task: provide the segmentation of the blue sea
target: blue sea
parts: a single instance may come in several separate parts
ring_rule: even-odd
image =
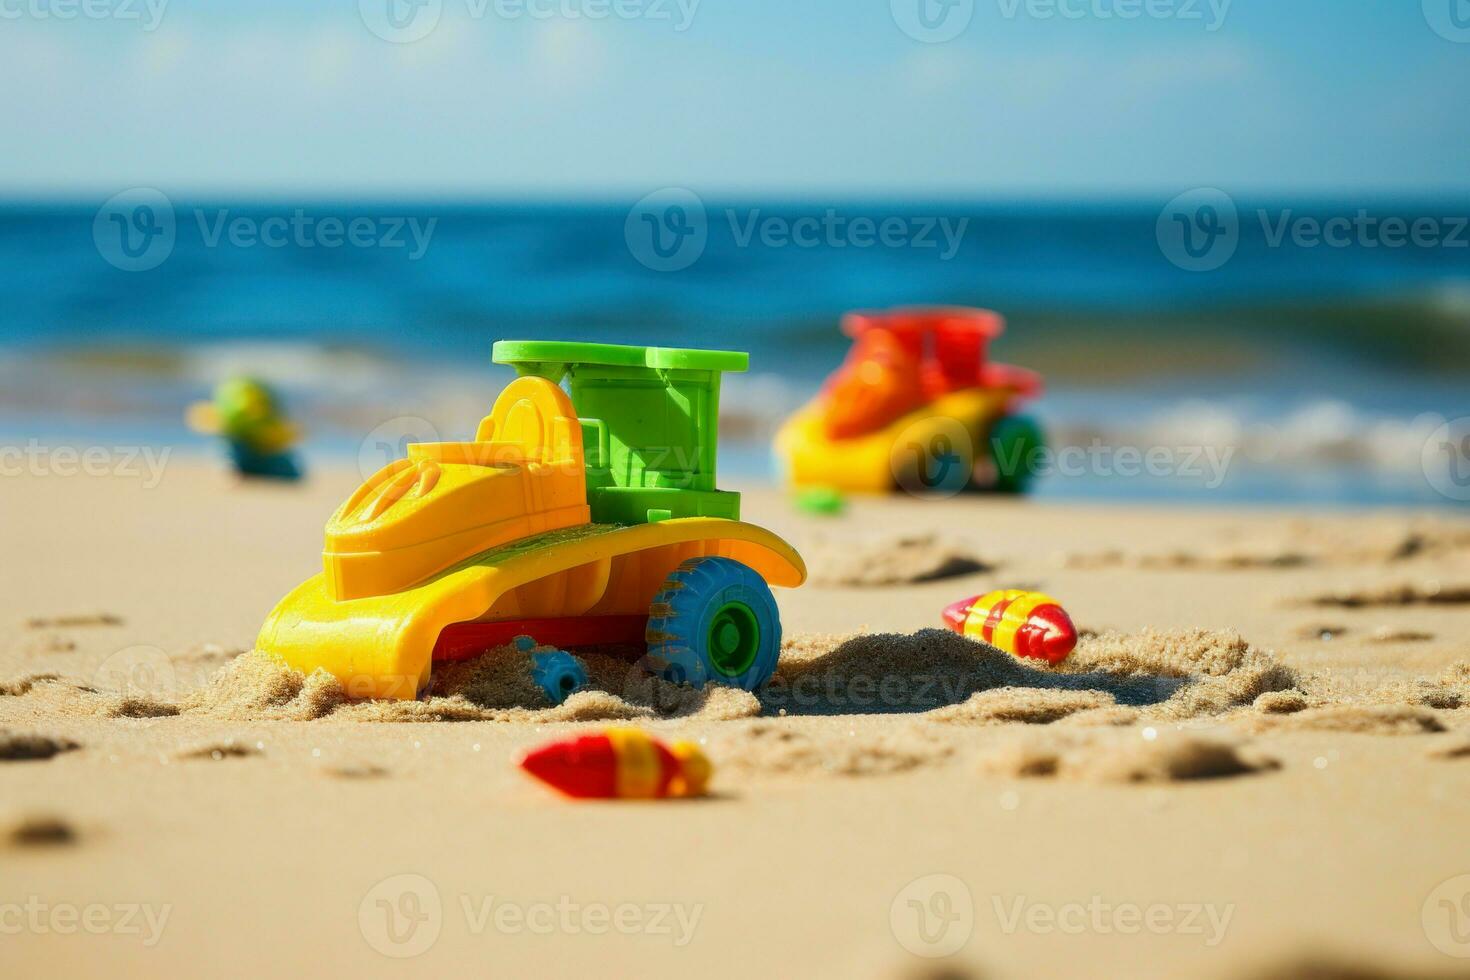
[[[1376,202],[1200,200],[1108,202],[722,202],[675,190],[632,203],[194,202],[136,191],[108,202],[0,204],[0,442],[149,442],[209,452],[180,422],[184,406],[225,375],[246,370],[274,381],[308,429],[307,457],[358,454],[366,435],[399,418],[418,419],[446,439],[468,435],[507,375],[488,361],[494,339],[553,338],[749,350],[751,374],[727,380],[722,466],[741,477],[769,474],[768,438],[781,417],[806,399],[846,350],[837,321],[849,309],[915,304],[970,305],[998,309],[1009,322],[992,355],[1043,372],[1048,391],[1032,410],[1080,465],[1053,467],[1037,488],[1042,497],[1220,502],[1460,505],[1432,471],[1438,426],[1470,413],[1470,202]],[[1131,473],[1128,450],[1172,452],[1175,465]],[[1227,460],[1221,478],[1183,473],[1187,453]]]

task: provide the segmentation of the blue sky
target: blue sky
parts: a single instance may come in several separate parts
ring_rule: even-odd
[[[1154,195],[1214,184],[1236,194],[1470,194],[1470,25],[1470,0],[959,0],[946,21],[939,0],[922,0],[941,31],[963,26],[952,39],[933,43],[905,34],[916,0],[441,0],[434,28],[416,42],[392,44],[368,29],[390,0],[91,0],[94,16],[60,17],[74,0],[0,0],[0,133],[0,195],[89,196],[142,185],[174,194],[620,197],[674,184],[709,194],[940,196]],[[415,30],[433,10],[398,9]]]

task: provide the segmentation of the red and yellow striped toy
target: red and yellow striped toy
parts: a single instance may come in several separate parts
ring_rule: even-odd
[[[951,604],[944,609],[943,623],[957,633],[989,644],[1019,657],[1040,659],[1054,665],[1065,659],[1076,646],[1077,634],[1074,625],[1057,600],[1045,594],[1020,590],[999,590]]]
[[[530,751],[520,762],[521,769],[570,797],[646,799],[703,796],[713,768],[698,746],[685,740],[668,746],[635,728],[609,728],[597,734],[559,740]]]

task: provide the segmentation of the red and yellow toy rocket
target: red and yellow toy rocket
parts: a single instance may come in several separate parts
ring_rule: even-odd
[[[619,798],[642,799],[700,796],[704,793],[713,768],[701,750],[691,742],[674,742],[670,747],[635,728],[611,728],[597,734],[559,740],[531,751],[519,762],[522,769],[566,795],[577,798]]]
[[[1076,630],[1069,616],[1055,599],[1045,594],[1020,590],[999,590],[958,602],[946,607],[943,614],[944,625],[958,633],[982,641],[1019,657],[1042,659],[1051,664],[1059,663],[1071,653],[1077,642]]]

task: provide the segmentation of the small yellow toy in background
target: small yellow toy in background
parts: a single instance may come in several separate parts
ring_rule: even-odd
[[[285,416],[278,397],[269,386],[253,378],[237,377],[223,382],[216,387],[211,401],[193,403],[186,412],[186,422],[191,429],[202,434],[219,436],[225,439],[235,469],[242,476],[297,481],[301,476],[301,469],[291,448],[300,438],[299,428]]]

